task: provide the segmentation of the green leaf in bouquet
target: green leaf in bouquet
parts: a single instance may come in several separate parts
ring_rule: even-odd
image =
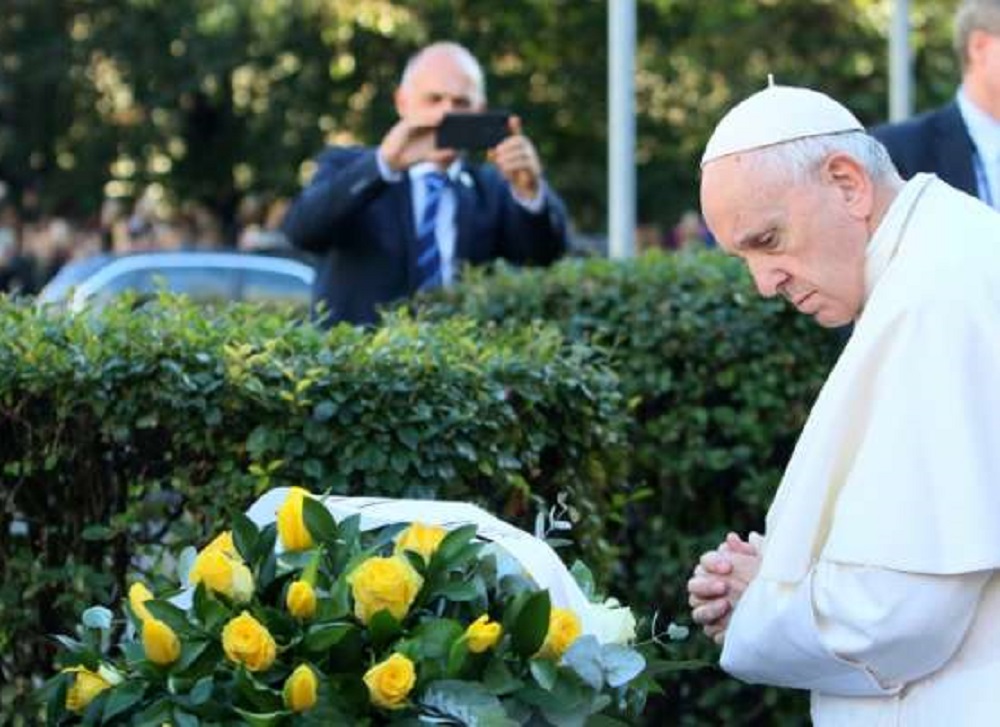
[[[352,624],[342,623],[327,623],[325,624],[316,624],[309,627],[303,641],[304,648],[309,652],[324,653],[339,642],[352,631],[356,631],[357,627]]]
[[[186,612],[173,604],[166,601],[154,599],[146,602],[145,605],[153,617],[164,622],[181,638],[191,635],[196,631],[189,620]]]
[[[466,665],[469,661],[470,653],[467,640],[463,638],[459,638],[452,643],[448,653],[448,658],[446,668],[446,672],[449,678],[456,678],[462,675]]]
[[[481,595],[481,589],[474,579],[469,580],[455,580],[447,582],[437,587],[430,596],[431,598],[438,597],[454,602],[467,602],[472,601]]]
[[[589,567],[582,560],[576,560],[569,569],[571,574],[582,591],[589,601],[594,601],[597,596],[596,591],[595,579]]]
[[[360,533],[360,515],[356,514],[348,517],[338,523],[340,537],[340,541],[351,547],[356,546],[358,542]]]
[[[505,628],[511,635],[514,651],[523,657],[529,657],[536,653],[541,647],[547,634],[549,626],[551,607],[550,597],[547,591],[541,590],[526,596],[521,604],[516,604],[515,614],[510,624],[505,623]]]
[[[205,704],[211,699],[215,685],[214,679],[209,675],[198,680],[191,689],[189,693],[189,703],[193,706],[199,706]]]
[[[253,555],[253,563],[262,563],[267,556],[273,554],[277,540],[277,529],[276,524],[272,522],[259,531]]]
[[[380,650],[400,634],[403,632],[400,623],[392,615],[388,610],[383,609],[374,614],[368,624],[369,633],[372,643],[376,650]]]
[[[108,698],[104,706],[103,717],[103,722],[109,723],[115,718],[132,708],[141,701],[145,693],[146,684],[141,681],[125,681],[109,690]]]
[[[290,713],[286,711],[276,711],[264,713],[258,712],[254,712],[238,708],[234,709],[250,727],[275,727],[280,724]]]
[[[308,497],[303,499],[303,517],[306,527],[316,544],[322,543],[331,545],[335,544],[338,538],[338,524],[327,508],[317,499]]]
[[[547,659],[531,659],[529,663],[529,670],[536,683],[543,689],[547,691],[551,691],[555,685],[558,675],[558,669],[555,663]],[[598,667],[598,677],[600,674]]]
[[[450,531],[441,542],[431,558],[431,566],[440,568],[445,571],[449,570],[453,567],[467,545],[469,545],[476,534],[478,528],[474,525],[466,525]]]
[[[493,694],[499,696],[504,696],[515,692],[524,686],[524,682],[516,677],[502,658],[494,655],[484,669],[482,678],[484,686]]]
[[[608,685],[615,689],[630,682],[643,672],[646,666],[645,658],[634,649],[618,644],[608,644],[601,647],[600,661]]]
[[[414,643],[416,657],[423,659],[443,660],[448,656],[452,647],[464,635],[464,629],[458,622],[451,619],[428,619],[420,624],[413,632],[412,636],[409,640]]]
[[[200,721],[197,716],[191,714],[179,706],[175,706],[173,710],[173,725],[176,727],[200,727]]]
[[[172,673],[195,679],[212,673],[217,665],[223,657],[222,649],[218,642],[211,640],[195,640],[191,641],[182,641],[181,656],[171,668]]]
[[[48,724],[59,724],[66,711],[65,703],[72,675],[64,672],[60,672],[45,683],[39,693],[39,700],[45,702]]]
[[[277,556],[273,549],[263,557],[256,575],[256,584],[258,590],[266,590],[274,581],[277,575]]]
[[[193,605],[195,615],[205,630],[210,633],[219,632],[232,615],[230,609],[220,601],[209,594],[203,583],[199,583],[195,589],[193,597]]]
[[[280,692],[270,688],[261,682],[243,667],[241,665],[236,672],[235,688],[237,704],[247,705],[252,712],[267,714],[281,711],[283,707],[283,699]]]
[[[171,721],[172,704],[169,698],[164,697],[155,701],[133,718],[132,724],[141,725],[161,725]]]
[[[295,618],[285,610],[271,607],[262,607],[256,615],[271,634],[280,643],[286,643],[293,639],[299,632],[300,627]]]
[[[475,682],[452,680],[443,680],[430,683],[420,699],[420,705],[433,716],[450,718],[467,727],[517,727],[518,723],[508,717],[499,699],[484,688],[482,684]]]
[[[110,609],[102,606],[92,606],[84,611],[81,618],[82,624],[87,628],[102,631],[108,631],[111,627],[113,619],[113,614]]]
[[[317,614],[317,620],[333,620],[347,617],[351,613],[350,602],[350,587],[344,575],[333,583],[327,598],[322,599],[318,605]]]
[[[245,562],[251,565],[255,563],[256,546],[259,535],[258,528],[245,514],[239,512],[232,518],[232,526],[233,542],[236,549]]]

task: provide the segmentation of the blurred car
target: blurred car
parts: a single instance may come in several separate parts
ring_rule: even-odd
[[[240,301],[285,304],[306,309],[310,302],[315,270],[307,260],[285,256],[203,251],[165,251],[96,256],[67,263],[38,294],[38,303],[62,305],[75,313],[85,308],[99,309],[128,290],[143,298],[154,296],[161,290],[185,295],[197,302]]]

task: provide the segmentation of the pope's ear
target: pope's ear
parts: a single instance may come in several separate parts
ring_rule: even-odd
[[[872,180],[867,170],[855,157],[843,152],[837,152],[827,157],[823,164],[823,176],[825,181],[837,188],[850,215],[859,219],[865,219],[871,215],[874,204],[874,190]]]

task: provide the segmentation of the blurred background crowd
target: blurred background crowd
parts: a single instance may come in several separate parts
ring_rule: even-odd
[[[37,291],[67,259],[107,251],[188,247],[279,248],[288,244],[279,230],[284,210],[313,172],[313,158],[327,144],[374,144],[393,120],[392,94],[405,59],[432,39],[449,38],[469,46],[485,67],[491,105],[518,112],[545,162],[545,173],[568,207],[576,251],[606,252],[607,192],[607,20],[615,2],[560,0],[512,0],[501,5],[483,0],[170,0],[130,0],[114,3],[61,0],[10,0],[0,18],[0,290]],[[821,88],[854,109],[867,125],[885,121],[887,109],[887,46],[892,0],[741,0],[708,4],[692,0],[640,0],[636,68],[638,249],[693,249],[711,243],[697,210],[698,158],[709,130],[730,102],[760,88],[770,72],[780,82]],[[911,0],[911,26],[917,111],[950,99],[960,72],[949,44],[955,0]]]

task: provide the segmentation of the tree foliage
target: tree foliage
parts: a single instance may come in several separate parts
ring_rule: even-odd
[[[264,0],[6,0],[0,20],[0,174],[20,187],[37,186],[47,207],[82,213],[95,210],[104,194],[128,196],[154,181],[178,198],[199,197],[224,210],[249,189],[294,193],[309,170],[308,162],[327,142],[375,142],[393,121],[392,92],[405,58],[429,39],[452,38],[468,45],[487,66],[491,103],[518,111],[538,144],[554,185],[563,192],[581,229],[600,229],[605,218],[607,126],[607,15],[614,2],[568,0]],[[721,4],[685,0],[640,0],[637,55],[638,187],[641,220],[670,223],[681,209],[696,206],[697,160],[710,129],[727,105],[761,87],[770,72],[781,82],[818,86],[845,101],[869,124],[884,120],[887,94],[887,39],[892,0],[733,0]],[[911,2],[918,109],[942,102],[953,92],[958,75],[948,39],[955,0]]]

